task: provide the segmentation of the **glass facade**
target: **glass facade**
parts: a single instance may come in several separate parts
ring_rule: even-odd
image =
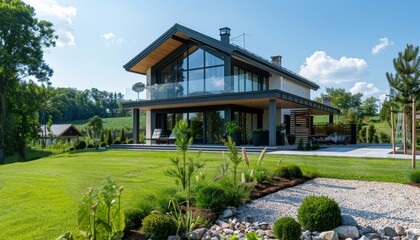
[[[268,77],[238,66],[232,66],[233,74],[230,76],[225,76],[225,62],[221,56],[212,50],[208,50],[195,46],[190,46],[175,57],[155,72],[156,76],[156,84],[149,87],[151,99],[163,99],[190,96],[227,93],[266,90],[268,87]]]

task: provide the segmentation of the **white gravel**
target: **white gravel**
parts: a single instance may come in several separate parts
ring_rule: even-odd
[[[300,205],[304,198],[309,195],[323,196],[327,196],[334,199],[340,207],[342,214],[348,214],[353,216],[360,226],[365,226],[369,225],[375,228],[402,226],[408,228],[420,228],[420,188],[402,184],[377,182],[317,178],[294,187],[285,189],[253,201],[249,204],[242,205],[239,209],[238,217],[243,221],[248,216],[253,216],[255,221],[272,223],[279,218],[285,216],[291,216],[297,219],[297,212]]]

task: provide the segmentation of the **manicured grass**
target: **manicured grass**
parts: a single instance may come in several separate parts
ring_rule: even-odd
[[[163,170],[169,165],[169,157],[177,153],[171,152],[159,152],[108,150],[106,151],[86,151],[61,154],[30,162],[16,163],[0,166],[0,239],[54,239],[65,231],[76,229],[76,215],[81,195],[90,186],[97,187],[104,176],[111,176],[115,178],[118,184],[124,186],[122,201],[123,208],[135,207],[142,202],[146,194],[156,192],[162,189],[174,186],[174,180],[163,174]],[[284,159],[282,164],[294,163],[300,166],[304,173],[315,173],[319,176],[346,179],[370,180],[406,183],[411,170],[409,160],[383,160],[323,157],[266,155],[264,166],[270,169],[274,169],[280,159]],[[206,166],[203,171],[209,180],[214,178],[217,174],[217,169],[222,159],[222,153],[202,153],[200,159],[206,162]],[[250,154],[250,159],[254,164],[259,155]],[[245,164],[240,163],[241,171],[247,171]]]

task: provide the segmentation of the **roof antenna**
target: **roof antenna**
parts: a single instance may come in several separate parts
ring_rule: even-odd
[[[230,39],[232,40],[230,41],[237,41],[235,42],[241,41],[237,39],[242,37],[243,47],[244,48],[246,48],[246,36],[251,36],[250,34],[242,33],[244,34],[240,34],[240,35]]]

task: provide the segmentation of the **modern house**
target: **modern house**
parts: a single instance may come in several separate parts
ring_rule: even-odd
[[[253,129],[267,129],[269,133],[269,145],[276,146],[276,127],[285,122],[287,132],[306,139],[310,134],[313,115],[329,115],[338,114],[339,110],[323,104],[310,100],[310,91],[320,89],[317,84],[281,66],[281,56],[275,56],[269,61],[245,49],[230,43],[230,28],[220,28],[220,40],[215,39],[181,25],[176,24],[167,31],[127,63],[123,66],[127,71],[147,76],[147,85],[146,100],[136,101],[124,103],[124,108],[133,109],[133,137],[134,143],[138,143],[139,123],[139,111],[146,111],[146,138],[150,138],[155,129],[162,129],[167,132],[173,128],[176,121],[183,119],[188,120],[190,125],[194,142],[203,144],[218,143],[224,134],[224,123],[231,120],[236,121],[242,130],[243,143],[249,143]]]

